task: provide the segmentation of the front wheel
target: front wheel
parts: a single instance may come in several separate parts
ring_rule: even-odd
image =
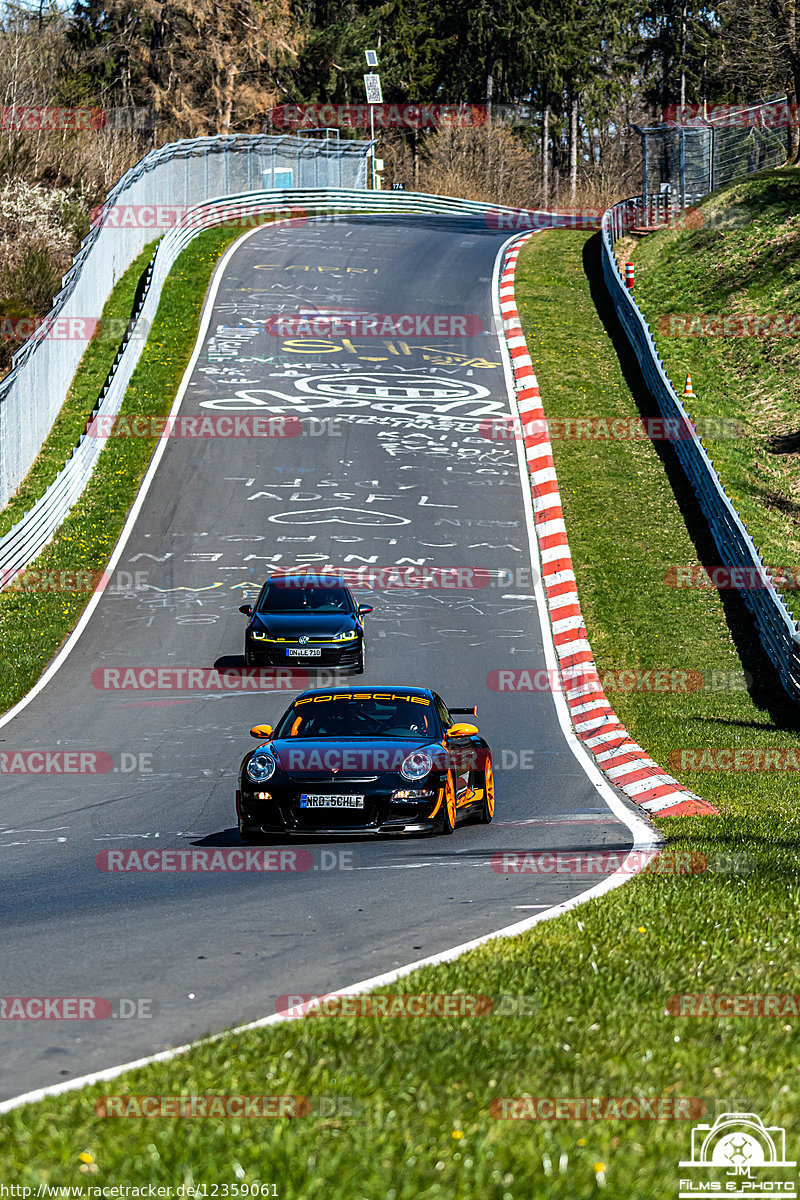
[[[451,835],[455,832],[456,818],[456,791],[455,778],[451,770],[447,775],[445,787],[445,794],[443,800],[443,818],[441,832],[444,835]]]
[[[250,826],[245,825],[241,819],[238,819],[238,827],[239,835],[242,841],[247,844],[256,844],[262,839],[262,835],[253,830]]]
[[[478,819],[479,823],[488,824],[492,822],[495,806],[495,801],[493,771],[491,758],[487,756],[484,771],[479,777],[478,786],[482,785],[483,793]]]

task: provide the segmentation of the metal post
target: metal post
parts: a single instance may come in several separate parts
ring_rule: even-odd
[[[642,151],[642,203],[645,210],[647,206],[647,135],[646,131],[641,131]]]
[[[680,200],[681,210],[685,210],[686,204],[685,173],[685,133],[683,128],[681,128],[679,137],[680,153]]]
[[[713,191],[715,186],[715,142],[716,132],[714,127],[712,125],[710,132],[711,135],[710,140],[710,186],[709,191]]]
[[[374,191],[375,185],[375,168],[374,163],[375,157],[374,134],[374,107],[370,102],[370,137],[371,141],[370,156],[370,166],[371,170],[370,181],[370,189]]]

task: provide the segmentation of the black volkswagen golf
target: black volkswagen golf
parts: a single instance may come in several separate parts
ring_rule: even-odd
[[[490,749],[474,724],[452,719],[457,714],[475,715],[476,709],[449,709],[438,695],[428,689],[390,686],[356,689],[334,688],[307,690],[297,697],[275,727],[255,726],[250,732],[262,743],[244,757],[240,768],[236,804],[239,833],[245,841],[255,841],[270,833],[367,833],[436,831],[450,835],[459,821],[469,816],[488,824],[494,814],[494,784]]]
[[[298,664],[323,668],[348,668],[354,673],[362,673],[364,668],[364,635],[363,616],[373,611],[372,605],[357,605],[348,587],[340,577],[297,573],[271,576],[263,585],[255,604],[241,606],[240,611],[250,618],[245,631],[245,663],[247,667],[267,666],[274,667]]]

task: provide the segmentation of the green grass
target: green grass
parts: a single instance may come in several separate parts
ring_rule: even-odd
[[[241,231],[227,227],[201,233],[180,256],[165,284],[150,334],[128,389],[121,412],[160,416],[168,413],[196,339],[202,305],[213,265]],[[37,571],[102,571],[109,558],[151,458],[155,443],[153,439],[111,438],[102,451],[89,484],[54,538],[33,563]],[[0,711],[6,710],[28,692],[76,624],[91,594],[87,591],[59,592],[12,590],[0,592]],[[0,516],[2,532],[21,517],[61,469],[92,410],[118,345],[97,337],[87,349],[60,417],[20,492]],[[119,281],[102,316],[128,318],[135,285],[152,252],[149,248]]]
[[[694,229],[673,229],[648,236],[637,245],[631,258],[636,267],[635,297],[651,325],[667,371],[680,395],[688,371],[699,400],[690,403],[699,415],[739,419],[749,433],[745,439],[708,439],[711,456],[738,510],[770,567],[800,566],[800,498],[797,473],[800,385],[800,337],[673,337],[658,329],[658,320],[672,314],[800,314],[800,215],[800,180],[795,169],[784,169],[730,184],[700,206],[703,221]],[[796,591],[784,593],[795,615],[800,616]]]
[[[225,1037],[178,1060],[141,1069],[114,1083],[55,1098],[7,1115],[0,1135],[6,1177],[17,1184],[209,1184],[276,1183],[279,1196],[360,1200],[531,1200],[578,1200],[603,1194],[631,1200],[673,1198],[690,1144],[690,1121],[500,1121],[491,1115],[491,1101],[503,1096],[574,1097],[701,1097],[710,1113],[745,1105],[768,1123],[792,1127],[800,1093],[796,1052],[798,1019],[678,1018],[665,1013],[673,993],[795,992],[800,882],[797,864],[798,823],[791,785],[778,777],[704,777],[701,790],[721,807],[720,818],[661,821],[671,850],[749,854],[750,874],[649,875],[517,938],[481,947],[452,964],[418,971],[391,991],[507,993],[535,997],[536,1015],[466,1019],[314,1018],[273,1029]],[[661,462],[649,442],[561,442],[554,447],[578,582],[592,643],[601,666],[647,665],[742,669],[717,596],[665,590],[661,567],[692,552],[692,543]],[[536,236],[520,258],[518,300],[549,416],[638,414],[615,351],[594,307],[581,256],[593,281],[598,273],[597,238],[560,231]],[[618,712],[656,758],[678,745],[732,739],[792,742],[787,709],[782,730],[747,695],[694,692],[660,703],[640,694],[617,698]],[[108,1119],[95,1115],[94,1102],[101,1094],[209,1094],[214,1092],[332,1097],[361,1107],[356,1116],[306,1117],[295,1120]]]

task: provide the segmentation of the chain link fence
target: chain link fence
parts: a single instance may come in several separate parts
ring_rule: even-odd
[[[785,98],[745,106],[720,105],[706,108],[705,114],[697,105],[683,111],[672,109],[666,115],[670,118],[663,125],[633,128],[640,134],[642,147],[642,196],[645,206],[658,194],[669,193],[674,208],[684,208],[715,189],[739,177],[776,167],[786,160],[788,145],[788,125],[791,118]]]
[[[188,207],[209,199],[265,189],[315,189],[332,187],[365,190],[371,141],[346,141],[296,136],[232,135],[223,137],[179,141],[150,152],[120,179],[97,214],[49,313],[35,333],[14,356],[12,370],[0,384],[0,506],[7,504],[29,471],[60,410],[91,333],[116,282],[147,244],[178,224]]]

